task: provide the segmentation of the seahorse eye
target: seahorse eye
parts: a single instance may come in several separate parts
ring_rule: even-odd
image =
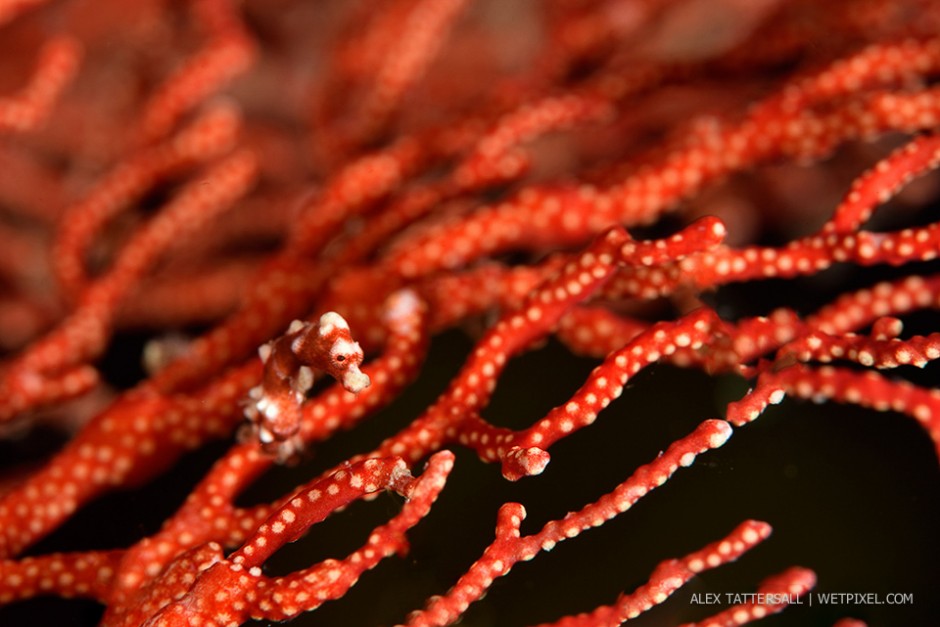
[[[337,362],[343,362],[346,360],[346,356],[344,355],[337,355],[335,358]]]

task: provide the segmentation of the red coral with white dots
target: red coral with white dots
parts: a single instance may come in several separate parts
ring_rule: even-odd
[[[541,3],[454,0],[137,2],[132,11],[113,0],[0,0],[0,414],[0,465],[0,623],[41,615],[43,599],[55,596],[95,601],[101,625],[237,626],[253,619],[409,624],[487,623],[600,626],[647,618],[653,624],[739,625],[785,610],[798,621],[914,623],[931,614],[921,572],[935,573],[940,401],[937,385],[940,229],[936,170],[940,162],[940,5],[930,1],[551,0]],[[877,541],[909,561],[880,568],[889,580],[835,576],[823,559],[792,545],[794,534],[858,572],[878,544],[783,493],[828,457],[857,460],[819,472],[857,474],[865,504],[911,489],[896,467],[923,462],[922,482]],[[880,422],[872,450],[846,428],[823,444],[787,440],[811,411],[802,398],[819,403],[818,422],[838,424],[837,404],[870,409]],[[604,550],[565,569],[564,593],[556,593],[523,562],[550,563],[615,526]],[[873,594],[900,593],[907,603],[810,609],[811,590],[853,585]],[[900,421],[887,412],[910,417],[915,444],[890,465],[879,434]],[[607,560],[628,571],[602,597],[573,595]],[[299,550],[332,527],[349,526],[358,549]],[[677,503],[653,528],[621,534],[658,501]],[[710,571],[736,561],[745,581],[723,591]],[[160,496],[171,501],[149,519],[136,513]],[[411,568],[406,576],[372,579],[393,568]],[[836,490],[815,507],[826,510],[843,496]],[[704,494],[682,490],[705,474]],[[49,431],[60,440],[31,453]],[[769,446],[753,435],[776,427]],[[781,503],[797,503],[795,524]],[[717,600],[701,608],[699,588]]]

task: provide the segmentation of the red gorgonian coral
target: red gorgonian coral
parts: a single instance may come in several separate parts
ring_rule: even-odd
[[[0,624],[238,625],[254,619],[309,624],[507,625],[744,624],[781,611],[777,624],[927,624],[938,619],[940,393],[937,389],[940,223],[936,219],[940,154],[940,4],[926,0],[560,0],[196,1],[0,0],[0,342],[6,352],[0,375]]]

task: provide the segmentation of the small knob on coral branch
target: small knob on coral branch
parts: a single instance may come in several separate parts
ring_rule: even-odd
[[[502,473],[505,478],[511,481],[515,481],[523,477],[537,475],[544,471],[550,460],[550,454],[543,449],[536,447],[523,448],[518,446],[510,448],[502,462]]]

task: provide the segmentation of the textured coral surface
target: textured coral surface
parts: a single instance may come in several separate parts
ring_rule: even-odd
[[[932,0],[567,0],[510,3],[497,0],[138,0],[0,0],[0,625],[446,625],[774,625],[933,625],[940,619],[940,376],[940,220],[940,5]]]

